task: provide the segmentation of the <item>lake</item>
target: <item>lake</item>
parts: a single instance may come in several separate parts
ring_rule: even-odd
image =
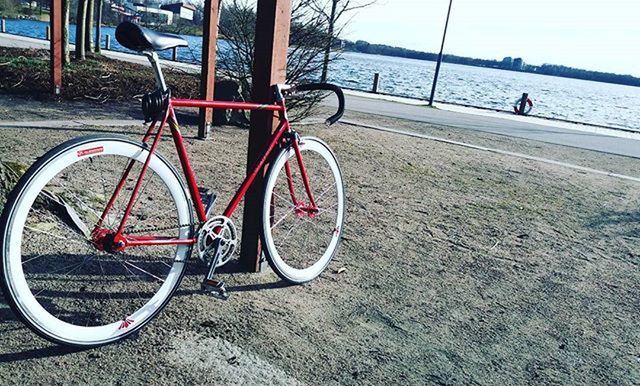
[[[556,118],[607,126],[640,129],[640,88],[620,85],[502,70],[442,63],[435,100],[501,110],[511,110],[514,103],[524,92],[528,92],[534,104],[532,114],[545,117]],[[379,92],[426,100],[430,94],[436,62],[356,53],[344,52],[330,65],[330,81],[347,88],[371,91],[374,73],[380,73]],[[7,32],[44,39],[47,23],[24,20],[6,20]],[[202,46],[202,37],[182,35],[189,42],[190,48],[180,48],[177,53],[180,61],[195,62],[199,59]],[[102,27],[103,35],[111,35],[111,50],[129,51],[118,44],[114,37],[115,28]],[[219,55],[223,55],[226,47],[224,41],[219,41],[218,46]],[[73,43],[76,28],[72,27],[69,32]],[[159,53],[164,58],[170,59],[170,51]]]

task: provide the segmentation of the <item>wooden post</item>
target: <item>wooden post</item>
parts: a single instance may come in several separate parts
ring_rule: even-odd
[[[51,40],[51,30],[50,26],[46,26],[46,40]]]
[[[56,95],[60,94],[62,87],[62,74],[63,52],[62,34],[63,24],[63,20],[62,0],[51,0],[50,15],[51,38],[50,39],[50,62],[52,85],[52,92]]]
[[[375,73],[374,76],[373,86],[372,91],[373,93],[377,93],[378,92],[379,82],[379,73]]]
[[[4,15],[0,21],[0,32],[5,33],[6,31],[6,24]]]
[[[518,115],[524,115],[525,108],[527,103],[528,95],[528,93],[523,93],[518,112]]]
[[[200,87],[200,99],[209,100],[213,100],[214,96],[216,57],[216,50],[218,30],[218,21],[220,0],[205,0],[204,7],[203,32],[202,61]],[[200,109],[199,119],[198,138],[203,139],[207,138],[213,119],[213,109]]]
[[[255,44],[255,51],[252,75],[252,102],[267,103],[273,102],[272,85],[286,82],[287,53],[291,18],[291,0],[259,0],[257,4]],[[258,272],[260,268],[261,247],[259,242],[260,222],[260,209],[262,204],[263,186],[263,173],[260,173],[246,194],[243,218],[241,251],[240,262],[245,270],[251,272]],[[251,115],[251,126],[249,134],[247,165],[247,171],[256,163],[260,154],[266,146],[269,138],[278,122],[274,117],[274,113],[265,111],[253,111]]]
[[[172,61],[177,61],[177,47],[173,47],[172,50]]]
[[[106,50],[110,50],[110,36],[111,35],[107,34],[105,36],[105,48]]]

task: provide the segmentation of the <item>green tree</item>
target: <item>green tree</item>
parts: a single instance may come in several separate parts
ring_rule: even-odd
[[[17,14],[20,8],[20,3],[16,0],[0,0],[0,13],[7,16],[13,16]]]

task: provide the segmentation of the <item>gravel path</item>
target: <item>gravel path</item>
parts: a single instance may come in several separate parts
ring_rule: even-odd
[[[232,295],[226,303],[198,292],[203,269],[194,261],[179,291],[159,317],[135,337],[121,343],[86,351],[70,351],[44,342],[16,321],[5,304],[0,302],[0,384],[446,384],[640,384],[640,327],[637,316],[640,311],[640,234],[638,230],[640,194],[637,183],[493,153],[345,125],[327,127],[300,126],[300,133],[321,137],[335,149],[347,181],[348,211],[344,242],[336,259],[318,280],[303,286],[284,286],[273,273],[249,274],[221,273]],[[636,159],[426,124],[352,113],[350,117],[377,124],[535,155],[638,177]],[[200,182],[220,192],[219,202],[226,202],[243,176],[247,131],[227,127],[216,129],[212,141],[186,140]],[[0,159],[28,164],[50,147],[66,139],[97,131],[94,127],[64,130],[5,128],[0,130]],[[84,105],[60,106],[1,97],[0,112],[13,104],[22,106],[10,119],[69,118],[84,110]],[[99,129],[141,137],[141,127]],[[159,149],[177,164],[170,140]],[[195,135],[194,127],[185,127],[184,135]],[[135,116],[133,109],[114,118]],[[102,115],[94,106],[90,114]]]

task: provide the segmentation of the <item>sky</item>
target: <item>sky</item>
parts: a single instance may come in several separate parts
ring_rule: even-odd
[[[454,0],[445,45],[445,53],[478,58],[501,59],[507,56],[523,58],[526,63],[540,65],[545,63],[565,65],[584,69],[640,76],[640,0]],[[355,12],[344,18],[350,18],[342,37],[351,40],[365,40],[369,42],[403,47],[420,51],[439,52],[449,0],[378,0],[375,4]]]

